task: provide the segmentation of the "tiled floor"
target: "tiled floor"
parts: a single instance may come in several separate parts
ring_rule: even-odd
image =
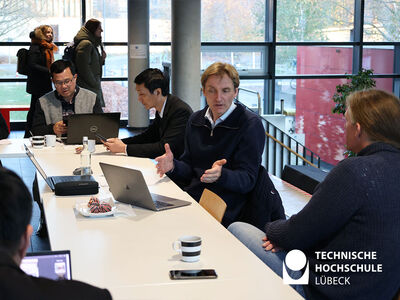
[[[35,169],[31,161],[27,158],[10,158],[6,159],[2,159],[1,161],[4,167],[12,170],[20,176],[31,192],[32,190],[32,184],[34,179],[35,173]],[[28,251],[31,252],[50,250],[50,246],[49,242],[47,238],[41,238],[35,234],[33,234],[31,240],[31,245]],[[40,218],[40,212],[38,206],[36,202],[34,202],[32,218],[31,223],[35,232],[38,227]],[[120,129],[119,133],[119,137],[123,138],[134,135],[138,133],[137,131],[131,131],[127,129]],[[24,131],[11,131],[9,138],[23,138]]]

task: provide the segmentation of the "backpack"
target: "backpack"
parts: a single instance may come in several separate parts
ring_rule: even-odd
[[[63,60],[68,60],[74,62],[75,56],[75,51],[76,45],[72,42],[67,44],[65,49],[64,50],[64,55],[62,57]]]
[[[69,42],[71,43],[66,44],[66,48],[64,50],[64,54],[62,57],[63,60],[68,60],[74,63],[75,61],[76,52],[76,48],[82,40],[81,40],[76,44],[73,42]]]
[[[28,75],[29,73],[28,60],[29,50],[24,48],[20,48],[22,49],[19,49],[16,55],[17,57],[17,72],[22,75]]]

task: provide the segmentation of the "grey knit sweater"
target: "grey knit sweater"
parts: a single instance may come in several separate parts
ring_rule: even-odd
[[[56,96],[56,91],[53,91],[41,97],[38,101],[33,119],[32,131],[34,135],[54,134],[53,129],[53,125],[57,122],[62,120],[62,101],[65,101],[58,96]],[[74,111],[76,114],[87,113],[103,113],[100,103],[96,98],[96,94],[86,89],[77,87],[77,90],[73,101],[74,105]]]

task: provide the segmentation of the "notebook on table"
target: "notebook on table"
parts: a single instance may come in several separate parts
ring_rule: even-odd
[[[82,140],[83,136],[88,136],[88,139],[96,140],[96,143],[102,143],[96,138],[95,134],[98,133],[107,138],[118,137],[119,129],[120,115],[120,111],[115,113],[85,114],[74,114],[69,116],[68,121],[68,128],[66,141],[64,138],[65,144],[82,144]]]
[[[21,260],[20,268],[27,274],[36,277],[43,277],[55,280],[63,279],[70,280],[72,279],[71,264],[71,256],[69,250],[63,250],[61,251],[53,251],[33,252],[27,253],[25,257]]]
[[[100,162],[99,163],[113,196],[118,201],[130,204],[155,211],[159,211],[179,207],[190,205],[192,202],[177,199],[157,194],[152,194],[149,190],[142,173],[140,170],[121,167]]]
[[[34,156],[34,155],[29,149],[26,145],[24,145],[26,152],[26,153],[33,164],[37,170],[41,175],[50,188],[54,193],[55,189],[55,185],[58,183],[65,182],[83,182],[81,183],[87,184],[87,182],[96,182],[96,181],[93,176],[89,175],[82,175],[60,176],[47,176],[43,169],[38,162]]]

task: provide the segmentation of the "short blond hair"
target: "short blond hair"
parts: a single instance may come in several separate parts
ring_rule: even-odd
[[[211,64],[203,73],[201,77],[201,83],[204,90],[205,86],[205,85],[207,81],[210,76],[215,75],[222,77],[225,74],[229,76],[233,83],[235,89],[239,87],[240,82],[239,75],[237,71],[233,65],[227,63],[219,62],[214,62],[216,63]]]
[[[349,117],[353,124],[358,123],[368,136],[371,142],[384,142],[392,145],[400,149],[400,100],[394,95],[382,90],[370,89],[361,91],[354,92],[347,97],[346,101]]]

